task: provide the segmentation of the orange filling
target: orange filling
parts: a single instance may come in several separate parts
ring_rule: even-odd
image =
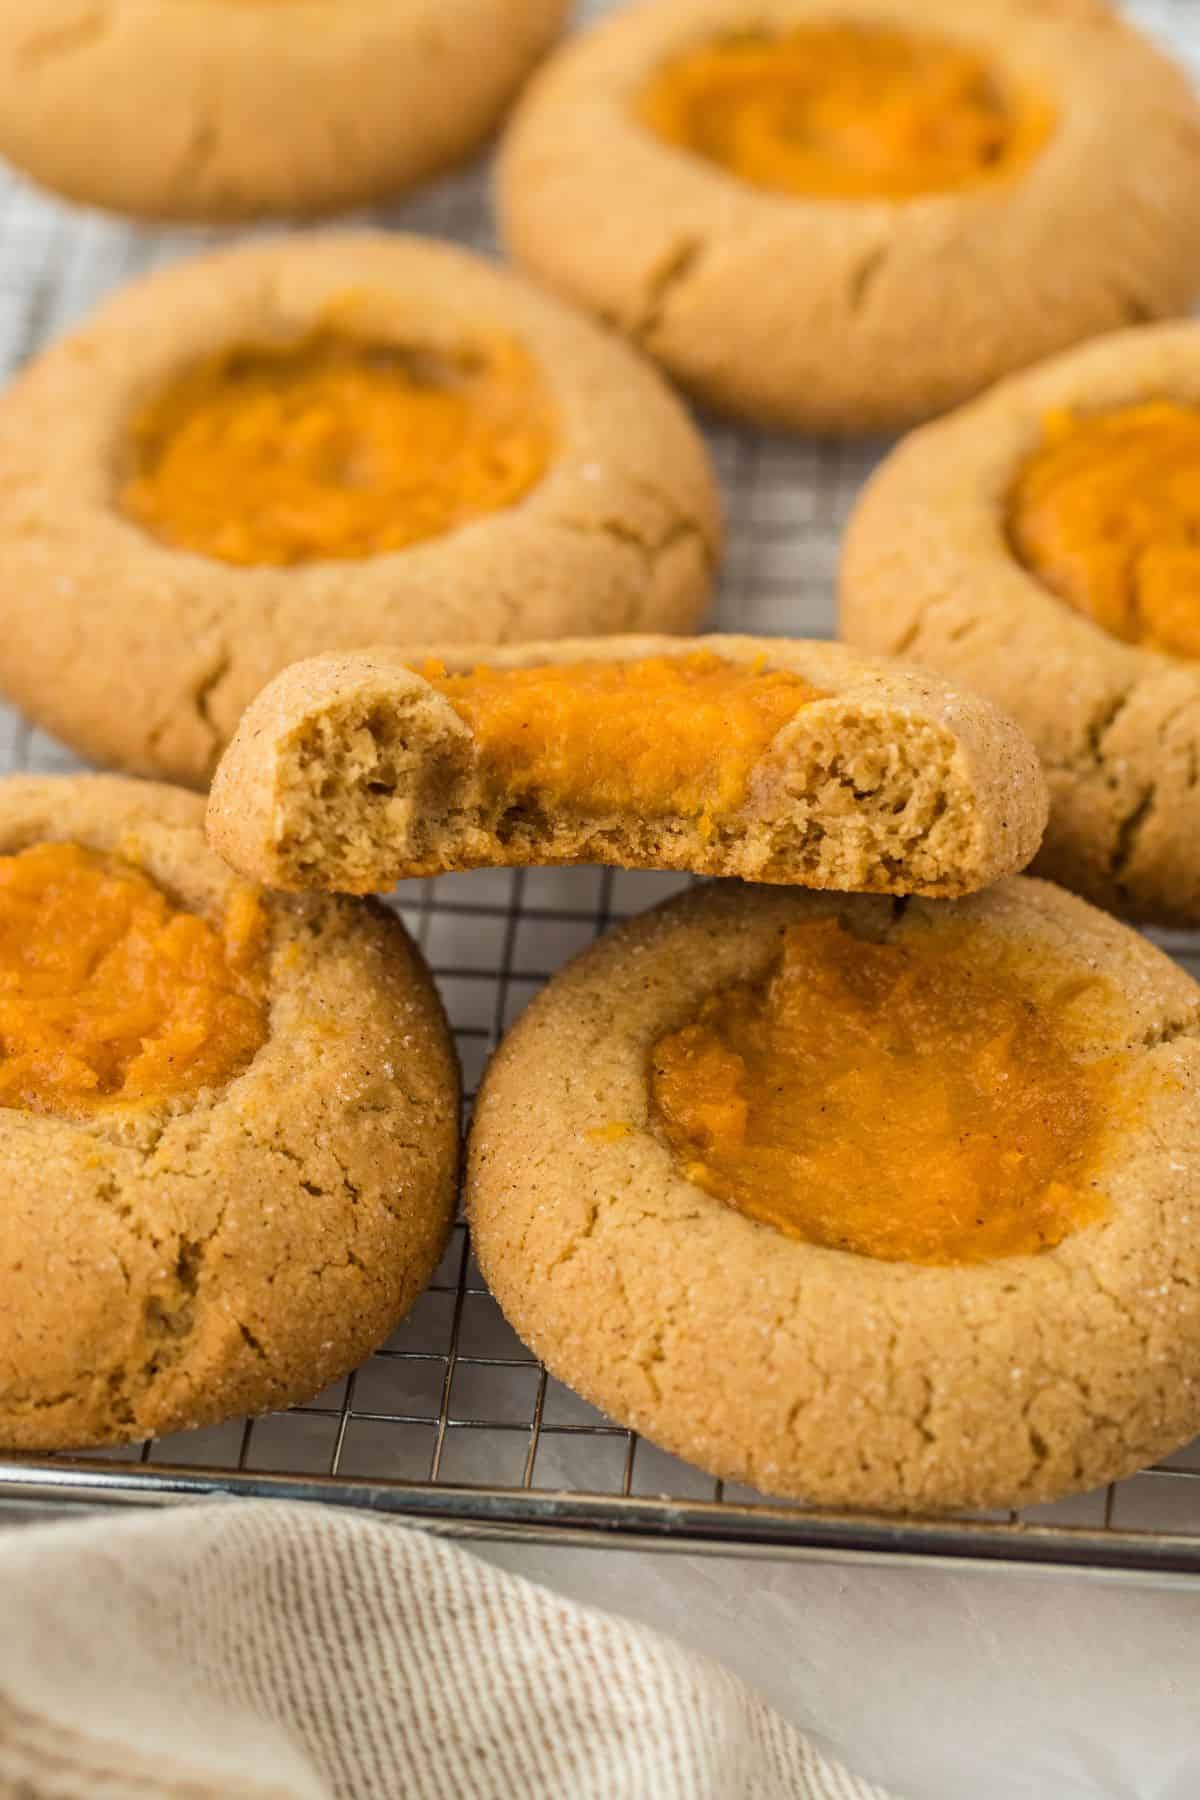
[[[1076,1058],[1061,1014],[1080,986],[1066,980],[1058,997],[1039,1004],[1013,979],[979,968],[969,942],[880,944],[862,941],[830,920],[789,928],[778,963],[764,981],[716,991],[687,1026],[658,1039],[651,1054],[651,1097],[667,1142],[686,1177],[743,1213],[794,1238],[883,1260],[957,1265],[1051,1248],[1105,1210],[1087,1175],[1105,1108],[1106,1070]]]
[[[0,1106],[78,1119],[125,1102],[165,1101],[219,1085],[245,1067],[267,1036],[262,915],[257,899],[247,890],[236,895],[221,928],[176,908],[156,885],[132,865],[72,844],[46,843],[0,858]]]
[[[554,452],[551,406],[532,359],[516,341],[502,338],[458,356],[363,342],[321,328],[297,343],[232,349],[192,368],[140,414],[132,428],[133,469],[120,500],[127,516],[167,544],[237,565],[290,565],[318,559],[357,559],[394,552],[516,503],[538,483]]]
[[[528,796],[542,806],[605,814],[632,810],[641,816],[681,815],[709,825],[744,804],[753,770],[781,728],[821,693],[796,673],[726,660],[707,650],[624,662],[598,660],[503,670],[479,668],[467,674],[449,674],[437,663],[420,671],[448,700],[472,731],[487,784],[517,802]]]
[[[1011,499],[1011,540],[1024,565],[1055,593],[1117,638],[1186,658],[1200,657],[1200,407],[1161,400],[1085,417],[1061,410],[1046,417],[1043,444],[1019,474]]]
[[[712,161],[755,187],[812,198],[897,200],[961,188],[1011,173],[1040,150],[1054,123],[1048,107],[1008,90],[981,57],[961,46],[880,26],[812,22],[777,37],[751,32],[694,48],[661,67],[641,96],[638,109],[644,122],[667,142]]]

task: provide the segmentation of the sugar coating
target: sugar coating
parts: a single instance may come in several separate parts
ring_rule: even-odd
[[[0,644],[0,684],[30,717],[94,762],[203,788],[247,704],[287,664],[317,653],[382,643],[495,643],[579,632],[692,631],[708,603],[721,535],[717,491],[701,435],[656,372],[621,343],[515,276],[456,246],[397,233],[321,232],[243,244],[189,260],[135,281],[32,363],[0,400],[0,585],[9,596]],[[504,335],[531,358],[555,420],[554,451],[541,479],[518,502],[403,549],[346,562],[330,555],[289,567],[238,567],[161,542],[126,516],[118,501],[131,469],[133,421],[185,371],[242,344],[297,344],[321,327],[410,357],[454,360],[467,347]]]
[[[268,923],[269,1035],[247,1068],[220,1088],[71,1121],[0,1106],[0,1167],[6,1198],[0,1213],[0,1446],[26,1451],[131,1441],[307,1399],[356,1364],[388,1335],[427,1282],[443,1247],[453,1212],[458,1140],[458,1075],[447,1027],[430,978],[399,922],[375,907],[336,899],[262,897]],[[237,886],[204,845],[202,800],[178,790],[106,777],[15,777],[0,783],[0,851],[60,838],[134,861],[183,906],[218,918]]]
[[[887,459],[865,488],[844,537],[839,604],[841,635],[862,649],[908,657],[964,683],[1010,711],[1038,749],[1051,794],[1051,815],[1037,870],[1126,917],[1179,927],[1200,924],[1200,663],[1121,640],[1064,601],[1025,566],[1014,549],[1010,528],[1013,487],[1043,442],[1046,417],[1063,411],[1106,412],[1170,398],[1183,405],[1200,405],[1200,326],[1184,322],[1113,334],[1006,381],[976,403],[910,436]]]
[[[1017,877],[953,904],[786,892],[721,884],[701,888],[622,926],[561,971],[516,1023],[493,1062],[476,1105],[469,1148],[467,1198],[473,1245],[488,1283],[513,1327],[554,1374],[621,1423],[719,1477],[821,1504],[908,1511],[1025,1506],[1118,1479],[1187,1441],[1200,1427],[1200,1253],[1192,1224],[1200,1181],[1200,988],[1143,938],[1049,884]],[[651,1118],[647,1066],[652,1045],[719,986],[763,977],[790,926],[830,916],[868,939],[903,943],[942,933],[969,934],[981,969],[1019,953],[1023,981],[1050,997],[1072,983],[1071,1034],[1079,1056],[1120,1055],[1127,1073],[1093,1173],[1108,1203],[1105,1216],[1044,1253],[947,1268],[886,1261],[798,1241],[744,1216],[682,1176]]]
[[[1186,312],[1200,285],[1200,113],[1187,76],[1097,0],[876,0],[862,13],[805,0],[659,0],[653,5],[624,7],[556,52],[523,96],[502,146],[496,189],[502,235],[515,262],[626,333],[706,404],[760,424],[813,433],[852,434],[896,430],[955,406],[1003,375],[1102,331]],[[638,115],[638,101],[657,71],[707,43],[830,25],[835,20],[945,40],[994,69],[999,84],[1032,89],[1055,113],[1050,138],[1007,179],[910,200],[768,192],[657,136]]]

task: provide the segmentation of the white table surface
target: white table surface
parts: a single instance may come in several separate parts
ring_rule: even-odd
[[[788,1718],[862,1774],[909,1800],[1196,1800],[1200,1793],[1200,1594],[1070,1577],[763,1563],[493,1544],[473,1547],[487,1560],[587,1603],[624,1613],[722,1661]]]
[[[471,1543],[471,1553],[575,1600],[638,1620],[723,1663],[800,1729],[898,1800],[1196,1800],[1200,1793],[1200,1593],[1042,1574],[1000,1574],[816,1563],[790,1564],[500,1543]],[[60,1522],[71,1515],[0,1512],[0,1528]]]

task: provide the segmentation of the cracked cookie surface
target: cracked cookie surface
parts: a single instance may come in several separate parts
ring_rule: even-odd
[[[1133,421],[1200,404],[1200,326],[1181,323],[1113,334],[1008,381],[958,413],[923,429],[899,445],[868,484],[847,528],[840,579],[840,634],[861,648],[902,656],[961,681],[1011,712],[1039,750],[1051,796],[1050,820],[1036,869],[1117,912],[1149,923],[1200,925],[1200,661],[1124,639],[1054,590],[1021,560],[1012,538],[1013,500],[1060,415]],[[1106,474],[1103,495],[1112,501],[1092,551],[1082,557],[1073,545],[1072,580],[1088,582],[1127,546],[1139,552],[1138,569],[1157,575],[1136,532],[1156,527],[1132,481],[1127,494]],[[1181,615],[1174,634],[1182,642],[1191,590],[1186,546],[1153,593]],[[1158,454],[1150,481],[1155,508],[1170,508],[1170,469]],[[1114,600],[1108,614],[1120,626],[1120,608]]]
[[[454,1206],[458,1142],[458,1074],[448,1030],[429,975],[398,920],[372,905],[311,897],[249,896],[204,845],[201,800],[180,790],[106,777],[12,778],[0,783],[0,857],[63,846],[131,873],[111,899],[126,909],[143,944],[161,926],[202,1004],[166,1012],[175,1047],[159,1028],[152,1044],[167,1057],[197,1043],[207,981],[229,988],[229,973],[197,936],[239,922],[253,897],[261,941],[264,1036],[218,1085],[181,1084],[169,1067],[141,1068],[141,1087],[116,1086],[122,1071],[92,1058],[111,1092],[69,1117],[6,1100],[0,1107],[0,1159],[6,1198],[0,1213],[0,1446],[26,1451],[122,1442],[286,1406],[320,1391],[383,1341],[426,1285],[444,1245]],[[86,998],[101,1005],[89,958]],[[123,1005],[136,1001],[122,973]],[[172,993],[156,972],[155,996]]]
[[[953,905],[706,886],[621,927],[558,974],[513,1028],[488,1072],[477,1104],[468,1153],[468,1210],[478,1262],[510,1322],[552,1372],[618,1421],[722,1478],[828,1505],[916,1511],[1032,1504],[1121,1477],[1188,1440],[1200,1426],[1200,1291],[1194,1217],[1200,1182],[1200,988],[1160,952],[1112,919],[1045,882],[1015,878]],[[1108,1088],[1085,1178],[1104,1205],[1042,1252],[939,1265],[891,1260],[800,1240],[745,1215],[683,1174],[653,1109],[652,1053],[716,993],[769,977],[791,932],[831,921],[875,945],[924,953],[952,946],[979,978],[1010,985],[1022,1008],[1051,1010],[1079,1065],[1106,1065]],[[902,1061],[890,1094],[899,1115],[905,1096]],[[842,1107],[854,1100],[837,1077]]]
[[[461,162],[483,143],[525,77],[554,39],[566,13],[566,0],[351,0],[293,0],[289,5],[218,5],[202,0],[12,0],[0,10],[0,152],[44,185],[78,201],[149,218],[212,221],[336,212],[403,192]]]
[[[597,862],[856,891],[957,895],[1026,865],[1037,847],[1045,816],[1045,790],[1032,748],[1004,714],[924,673],[821,642],[716,634],[700,638],[608,637],[486,647],[372,651],[313,659],[284,672],[250,706],[214,779],[207,823],[214,848],[242,873],[286,890],[384,891],[399,879],[477,867]]]
[[[623,10],[551,57],[519,106],[502,148],[497,190],[503,235],[516,261],[628,334],[706,404],[765,425],[839,435],[897,429],[958,404],[1001,376],[1104,330],[1184,312],[1200,285],[1200,113],[1185,76],[1098,0],[1049,7],[1040,0],[874,0],[868,20],[832,20],[825,0],[666,0]],[[974,121],[986,139],[991,110],[1002,135],[1021,114],[1027,92],[1046,133],[1010,164],[985,140],[977,180],[905,196],[904,184],[926,156],[946,181],[945,154]],[[801,57],[797,91],[770,85],[769,48],[823,43],[828,92]],[[932,96],[921,84],[925,61],[941,59],[951,73]],[[879,45],[898,44],[896,92],[883,81]],[[862,56],[846,55],[846,41],[868,29],[879,42]],[[672,68],[687,74],[682,95],[669,86]],[[839,58],[849,99],[839,104]]]
[[[39,358],[0,401],[0,579],[12,600],[0,648],[0,682],[28,715],[94,761],[204,786],[239,717],[258,690],[283,667],[307,655],[380,643],[492,643],[586,632],[690,631],[706,610],[720,544],[719,503],[701,436],[655,371],[618,342],[514,277],[453,246],[393,234],[342,233],[252,244],[197,259],[136,282]],[[122,500],[136,466],[138,423],[189,374],[248,346],[287,350],[321,329],[403,363],[421,393],[500,338],[527,362],[536,390],[546,467],[498,487],[501,505],[458,522],[442,508],[439,531],[380,554],[240,566],[161,541],[130,517]],[[340,491],[360,481],[371,444],[347,440],[341,413],[311,415],[293,421],[293,455],[304,456],[305,519],[312,521],[314,491],[328,471],[331,513],[361,510],[362,496]],[[447,455],[476,443],[452,416]]]

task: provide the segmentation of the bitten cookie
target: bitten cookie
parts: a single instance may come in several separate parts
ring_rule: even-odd
[[[327,213],[396,195],[460,162],[481,144],[562,23],[567,0],[292,0],[286,5],[260,0],[215,4],[210,0],[108,0],[104,6],[79,5],[78,0],[9,0],[0,11],[0,152],[43,185],[77,201],[155,219],[226,221],[263,215]]]
[[[763,424],[836,435],[896,429],[959,403],[1000,376],[1098,332],[1186,311],[1200,284],[1200,113],[1185,76],[1098,0],[876,0],[865,10],[839,0],[664,0],[627,8],[554,56],[521,102],[504,144],[497,190],[504,237],[517,262],[628,333],[705,403]]]
[[[841,574],[841,631],[852,643],[935,667],[1004,706],[1019,720],[1041,754],[1051,795],[1051,815],[1039,869],[1108,907],[1141,920],[1189,926],[1200,918],[1200,326],[1184,323],[1110,336],[1008,382],[967,409],[909,438],[870,481],[847,530]]]
[[[428,973],[398,920],[369,904],[265,895],[236,883],[203,843],[201,800],[178,790],[103,777],[9,779],[0,784],[0,1224],[0,1445],[29,1451],[134,1440],[308,1399],[387,1337],[428,1281],[444,1245],[456,1194],[458,1073],[444,1016]]]
[[[700,639],[616,638],[533,643],[501,649],[377,651],[315,659],[284,672],[250,707],[216,775],[207,820],[212,844],[238,871],[284,889],[380,890],[402,878],[484,866],[595,862],[885,893],[961,894],[1025,865],[1036,849],[1046,817],[1044,788],[1032,748],[1003,714],[931,677],[823,643],[714,634]]]
[[[383,642],[488,642],[589,632],[693,629],[706,605],[719,541],[718,502],[701,438],[656,373],[617,341],[487,262],[446,244],[395,235],[349,234],[260,242],[205,257],[137,282],[36,362],[0,401],[0,584],[6,596],[0,682],[31,717],[95,761],[204,786],[241,712],[269,677],[301,656]]]
[[[508,1034],[483,1083],[469,1144],[468,1205],[474,1247],[486,1279],[514,1328],[552,1373],[616,1419],[717,1476],[825,1505],[905,1510],[1022,1506],[1119,1478],[1188,1440],[1200,1427],[1200,1257],[1194,1224],[1200,1191],[1200,988],[1143,938],[1051,885],[1017,878],[950,905],[706,886],[620,928],[557,975]]]

